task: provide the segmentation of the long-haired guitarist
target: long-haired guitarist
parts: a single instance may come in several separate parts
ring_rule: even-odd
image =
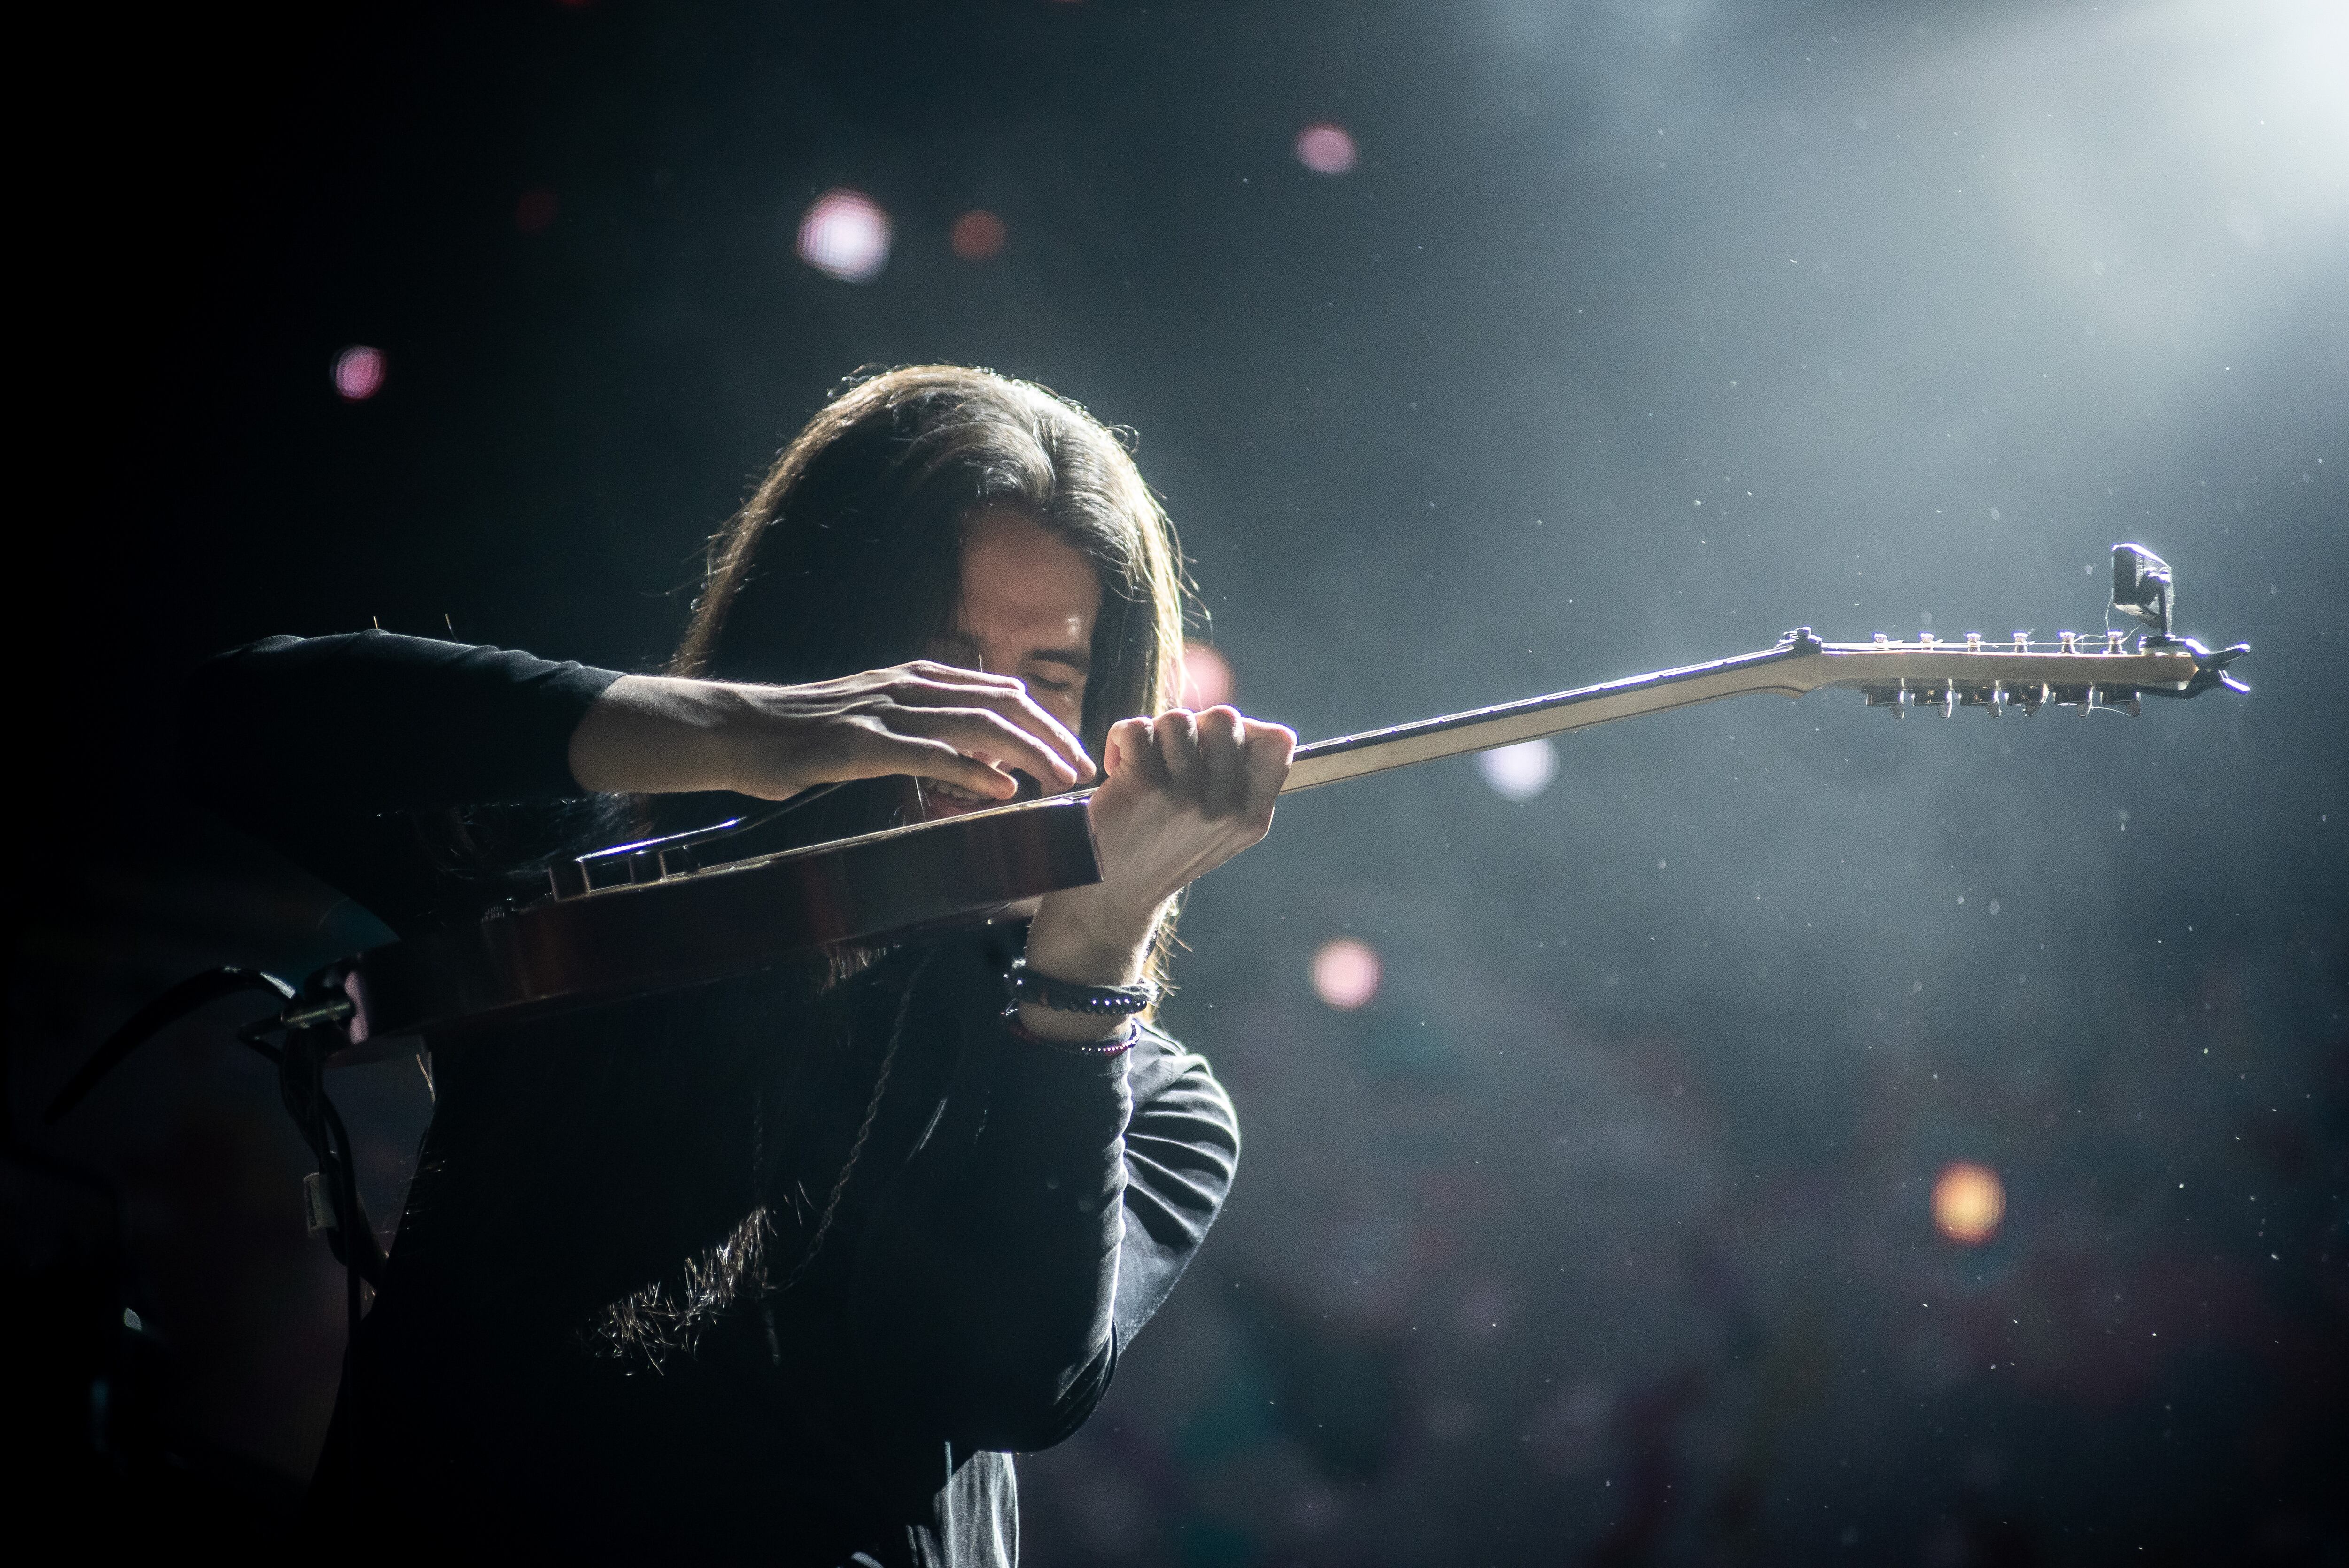
[[[205,665],[188,699],[184,769],[199,797],[314,868],[403,933],[482,915],[563,851],[684,816],[676,802],[707,791],[775,799],[847,781],[786,821],[809,842],[1102,781],[1089,806],[1106,880],[1042,899],[1030,920],[831,956],[823,973],[780,972],[435,1041],[435,1111],[378,1297],[357,1338],[313,1495],[317,1521],[349,1540],[672,1556],[689,1550],[815,1565],[1001,1563],[1017,1556],[1012,1450],[1044,1449],[1074,1432],[1103,1396],[1122,1350],[1167,1295],[1220,1208],[1238,1154],[1236,1118],[1206,1063],[1156,1029],[1149,1014],[1180,890],[1265,834],[1295,737],[1229,709],[1175,707],[1184,586],[1174,534],[1117,438],[1081,410],[1040,387],[976,370],[926,366],[854,385],[808,425],[713,546],[708,580],[668,676],[628,675],[378,632],[252,644]]]

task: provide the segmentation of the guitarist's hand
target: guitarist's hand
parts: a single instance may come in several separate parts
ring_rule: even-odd
[[[1261,840],[1268,830],[1278,791],[1288,774],[1298,738],[1282,726],[1246,718],[1226,706],[1195,713],[1183,710],[1122,721],[1109,731],[1108,778],[1091,798],[1090,811],[1104,877],[1100,884],[1052,893],[1041,900],[1027,944],[1027,960],[1040,975],[1078,984],[1130,985],[1139,978],[1163,906],[1190,882]],[[1022,1026],[1049,1037],[1077,1039],[1112,1035],[1121,1021],[1030,1007],[1021,1008]]]
[[[1009,770],[1026,771],[1052,793],[1087,782],[1097,771],[1079,738],[1031,698],[1021,680],[923,660],[822,683],[788,687],[643,676],[624,676],[593,704],[570,739],[569,758],[574,779],[590,792],[656,793],[720,789],[779,800],[813,785],[896,774],[937,780],[990,799],[1010,799],[1019,788]]]

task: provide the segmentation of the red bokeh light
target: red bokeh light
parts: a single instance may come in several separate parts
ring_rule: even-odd
[[[338,394],[346,399],[354,401],[368,399],[381,388],[386,374],[385,357],[379,349],[365,346],[353,346],[343,351],[334,362],[331,372],[332,381]]]
[[[955,255],[968,261],[986,261],[999,253],[1006,238],[1006,228],[999,215],[985,210],[973,210],[961,215],[953,225],[949,243]]]
[[[557,215],[558,201],[555,193],[547,188],[534,188],[523,193],[517,203],[514,217],[514,225],[518,232],[527,234],[542,233],[550,227]]]

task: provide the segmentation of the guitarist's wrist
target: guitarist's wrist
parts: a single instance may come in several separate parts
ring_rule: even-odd
[[[1164,904],[1133,909],[1100,884],[1048,894],[1040,903],[1027,942],[1026,961],[1040,975],[1078,985],[1128,985],[1140,979]]]

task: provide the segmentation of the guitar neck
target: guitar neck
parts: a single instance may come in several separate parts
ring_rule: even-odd
[[[1611,721],[1744,695],[1773,693],[1793,698],[1826,686],[1861,690],[1871,707],[1889,707],[1896,716],[1914,708],[1981,708],[1995,716],[2012,705],[2033,714],[2052,702],[2084,714],[2101,709],[2136,713],[2139,696],[2187,697],[2214,688],[2248,689],[2224,671],[2248,646],[2212,651],[2181,639],[2147,640],[2132,650],[2117,632],[2096,638],[2064,634],[2056,643],[2032,643],[2023,634],[2002,644],[1970,634],[1961,644],[1920,637],[1917,642],[1823,643],[1801,627],[1771,649],[1309,744],[1298,748],[1285,793],[1418,763],[1532,740]]]
[[[1792,642],[1766,650],[1299,746],[1283,794],[1418,763],[1537,739],[1626,717],[1637,717],[1736,696],[1770,692],[1795,698],[1816,687],[1816,643]]]

